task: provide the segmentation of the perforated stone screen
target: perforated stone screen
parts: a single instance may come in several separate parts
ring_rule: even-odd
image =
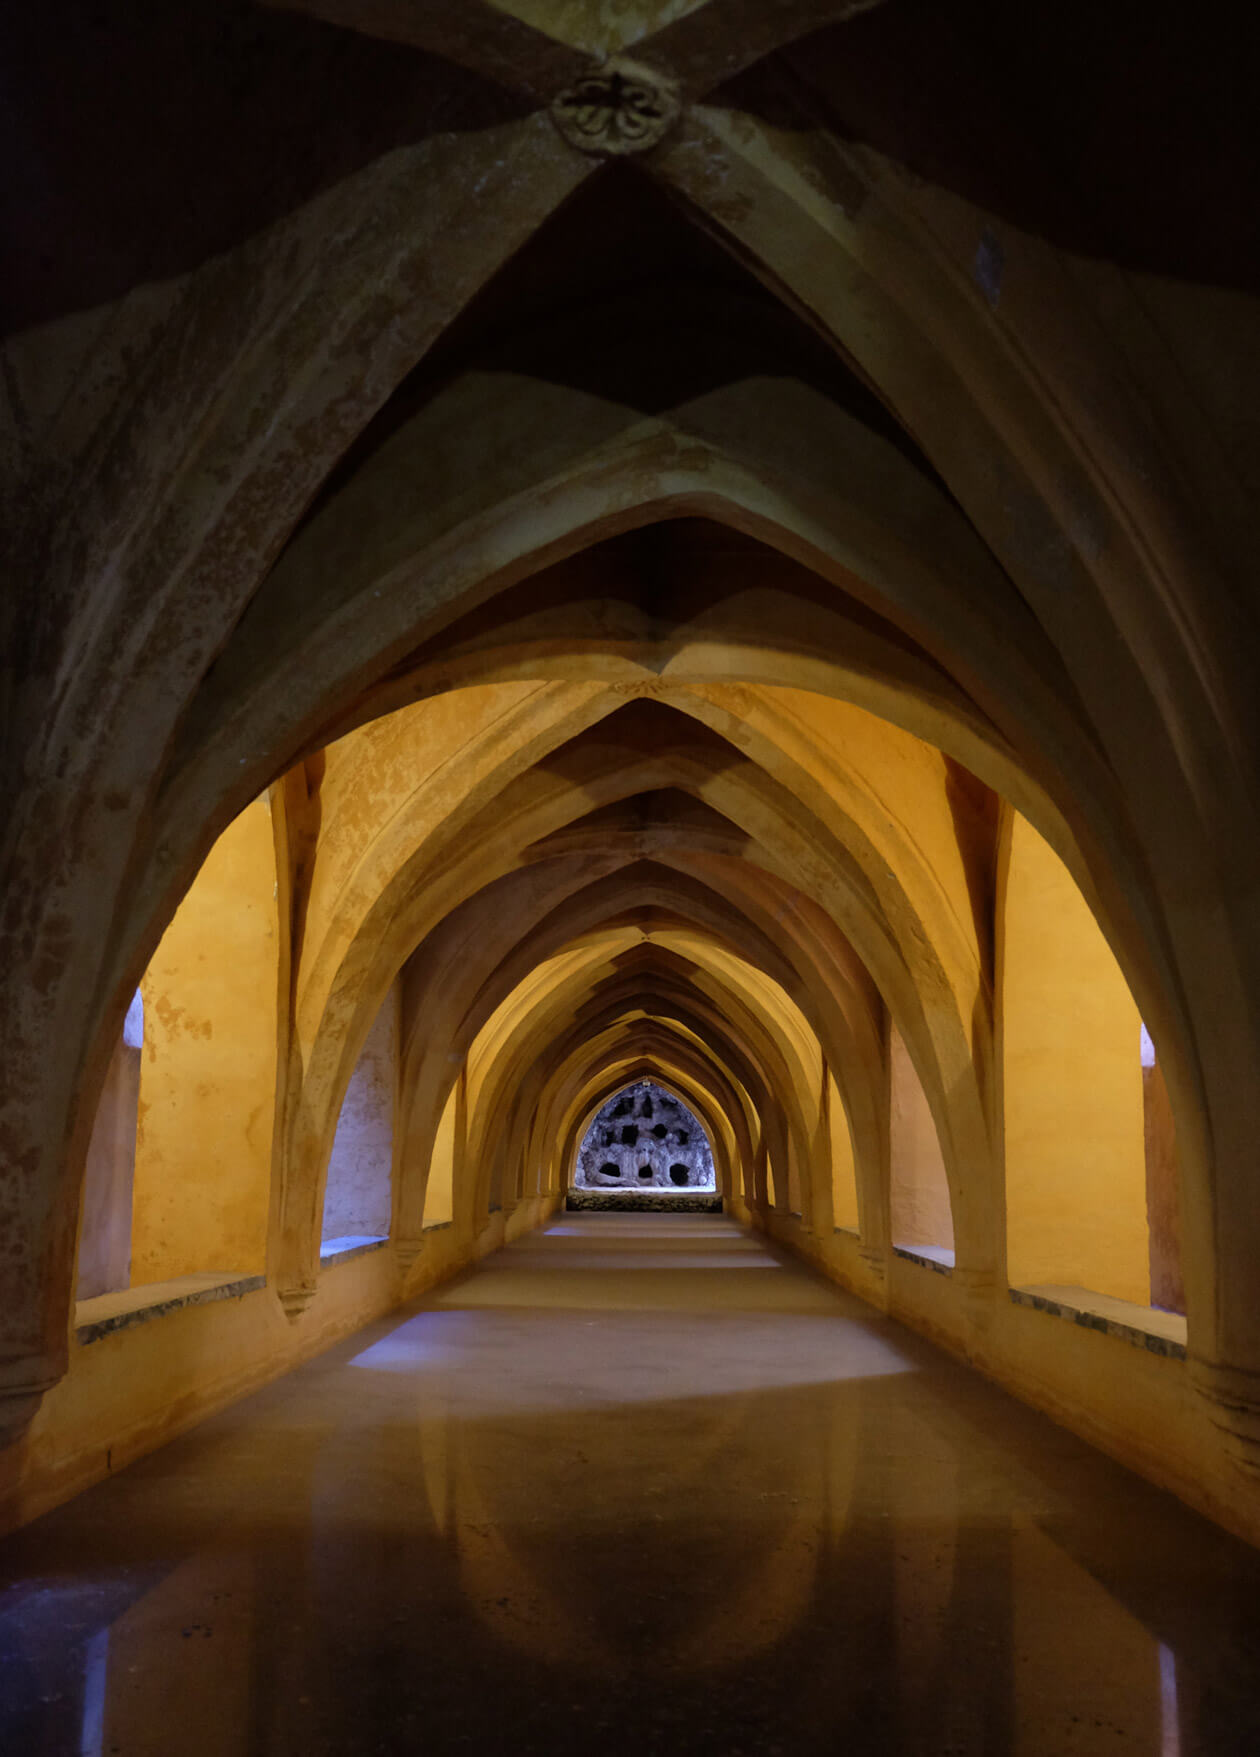
[[[588,1129],[578,1153],[573,1186],[580,1189],[704,1190],[715,1191],[716,1181],[710,1141],[702,1124],[681,1101],[653,1082],[639,1082],[621,1090],[601,1108]]]

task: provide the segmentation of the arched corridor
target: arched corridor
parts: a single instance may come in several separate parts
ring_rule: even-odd
[[[703,1123],[681,1099],[654,1081],[639,1081],[624,1087],[595,1112],[582,1137],[568,1189],[568,1206],[574,1208],[580,1191],[602,1192],[606,1198],[650,1192],[656,1204],[685,1190],[717,1192],[712,1145]]]
[[[544,1749],[543,1703],[587,1739],[765,1751],[849,1736],[962,1753],[1221,1750],[1251,1713],[1232,1663],[1260,1522],[1260,746],[1255,520],[1260,498],[1260,35],[1154,0],[180,0],[47,0],[0,17],[11,140],[0,223],[0,507],[8,564],[0,611],[0,1539],[23,1740],[78,1744],[162,1749],[165,1708],[118,1707],[188,1585],[241,1603],[238,1665],[205,1614],[176,1616],[208,1727],[266,1757],[318,1710],[330,1751],[354,1744],[352,1654],[396,1746],[423,1676],[450,1749],[487,1743],[501,1707]],[[649,1733],[651,1695],[599,1720],[597,1678],[634,1658],[676,1692],[674,1732]],[[564,1559],[583,1524],[602,1562],[595,1588]],[[42,1602],[78,1630],[60,1658],[41,1645]],[[252,1540],[211,1556],[213,1508]],[[1054,1720],[1055,1666],[1089,1709]],[[470,1686],[472,1661],[512,1684],[500,1704]]]
[[[409,1311],[381,1322],[8,1542],[0,1598],[0,1723],[13,1752],[359,1755],[384,1751],[670,1752],[722,1757],[767,1753],[1062,1753],[1066,1757],[1244,1757],[1260,1740],[1255,1644],[1260,1630],[1260,1559],[898,1326],[721,1217],[572,1215],[518,1241]]]

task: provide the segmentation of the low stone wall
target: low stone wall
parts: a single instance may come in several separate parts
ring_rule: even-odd
[[[235,1280],[209,1300],[161,1299],[142,1315],[132,1313],[127,1324],[93,1327],[72,1337],[67,1375],[49,1392],[25,1437],[0,1453],[0,1535],[34,1519],[386,1314],[402,1310],[473,1262],[548,1220],[561,1204],[558,1191],[495,1213],[475,1238],[451,1224],[425,1230],[420,1252],[401,1263],[390,1240],[365,1252],[351,1252],[322,1262],[315,1297],[296,1323],[286,1316],[273,1286],[254,1276]]]
[[[723,1197],[709,1192],[672,1194],[647,1190],[593,1190],[569,1189],[566,1199],[566,1208],[570,1211],[645,1211],[700,1213],[722,1213]]]
[[[942,1347],[1103,1452],[1250,1543],[1260,1546],[1260,1502],[1239,1500],[1237,1469],[1223,1450],[1205,1400],[1197,1395],[1180,1352],[1146,1338],[1140,1347],[1124,1328],[1065,1320],[1056,1308],[1063,1302],[1014,1299],[1006,1286],[970,1287],[950,1267],[890,1249],[879,1258],[864,1253],[857,1233],[841,1228],[822,1241],[808,1231],[798,1217],[753,1208],[737,1195],[727,1204],[731,1218],[803,1257],[843,1288]]]

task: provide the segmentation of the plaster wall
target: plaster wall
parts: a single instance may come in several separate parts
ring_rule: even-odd
[[[1084,898],[1063,863],[1025,819],[1013,815],[1000,908],[999,1026],[1002,1043],[1009,1278],[1014,1285],[1074,1284],[1144,1305],[1150,1298],[1140,1017],[1123,975]]]
[[[856,1229],[859,1223],[855,1162],[849,1124],[841,1096],[833,1076],[828,1072],[827,1079],[828,1130],[830,1144],[833,1223],[836,1227]]]
[[[895,1026],[890,1026],[889,1054],[890,1108],[891,1215],[893,1242],[953,1250],[954,1233],[947,1177],[936,1125],[925,1093],[903,1040]]]
[[[163,936],[142,982],[145,1026],[141,1068],[133,1202],[132,1285],[142,1285],[200,1271],[251,1272],[263,1269],[266,1251],[277,1062],[278,933],[274,850],[268,803],[261,798],[248,806],[219,837]]]
[[[391,1229],[392,1180],[399,1045],[399,993],[396,981],[390,988],[369,1031],[349,1081],[338,1118],[327,1174],[322,1229],[323,1240],[353,1235],[387,1237]]]

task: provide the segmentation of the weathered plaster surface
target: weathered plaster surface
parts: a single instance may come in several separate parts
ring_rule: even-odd
[[[387,1236],[391,1227],[395,1116],[398,1073],[398,996],[396,987],[391,987],[372,1025],[352,1073],[338,1117],[327,1174],[322,1227],[323,1241],[355,1234]]]
[[[23,10],[23,129],[43,171],[20,210],[0,406],[12,591],[4,596],[0,824],[0,1477],[26,1505],[92,1473],[94,1447],[121,1422],[138,1447],[445,1268],[495,1248],[561,1199],[589,1117],[628,1083],[675,1088],[707,1130],[722,1197],[1153,1477],[1250,1532],[1260,1471],[1260,1009],[1260,742],[1255,713],[1256,310],[1246,81],[1191,8],[1144,44],[1141,81],[1118,81],[1103,11],[1080,8],[1082,38],[1009,8],[1001,24],[1029,98],[990,78],[993,24],[952,8],[682,5],[407,6],[297,0],[221,30],[213,7],[170,25],[160,7],[66,31],[52,9]],[[269,1278],[242,1301],[182,1309],[77,1350],[73,1288],[123,1281],[126,1142],[100,1099],[137,981],[147,1006],[129,1240],[133,1284],[203,1273]],[[336,1131],[361,1045],[395,983],[400,991],[391,1197],[344,1169]],[[1185,1364],[1011,1301],[1011,1282],[1185,1304]],[[1147,1021],[1167,1093],[1143,1098],[1136,1019]],[[320,1271],[324,1233],[392,1241]]]
[[[214,846],[164,934],[143,978],[144,1026],[132,1210],[132,1284],[138,1286],[201,1272],[242,1273],[261,1271],[266,1258],[277,1066],[277,962],[279,957],[274,847],[269,805],[259,799],[245,809]]]

